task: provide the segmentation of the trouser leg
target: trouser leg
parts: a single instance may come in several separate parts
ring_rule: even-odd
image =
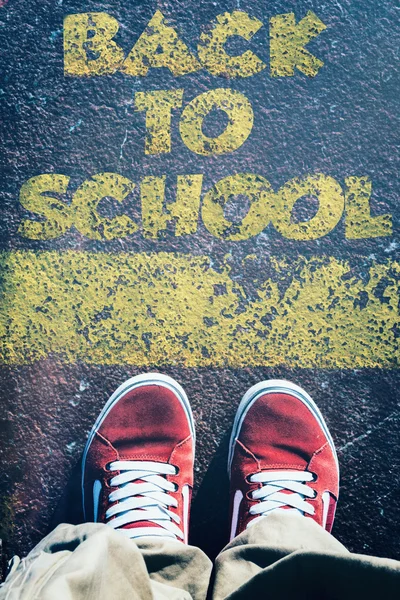
[[[155,539],[144,541],[138,540],[138,544],[103,524],[86,523],[76,526],[63,524],[59,526],[35,547],[8,578],[0,589],[0,600],[106,600],[121,599],[125,600],[170,599],[205,599],[212,566],[208,558],[197,548],[173,541]]]
[[[349,553],[343,545],[311,519],[296,514],[279,511],[261,519],[238,536],[224,548],[216,560],[212,600],[250,598],[308,599],[355,600],[359,598],[364,600],[382,598],[388,600],[400,598],[400,561],[372,557]]]

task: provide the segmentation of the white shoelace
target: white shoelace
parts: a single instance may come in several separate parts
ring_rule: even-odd
[[[169,507],[177,507],[179,502],[168,493],[176,491],[175,483],[166,480],[165,475],[175,475],[178,471],[176,467],[168,464],[149,461],[126,461],[115,461],[109,464],[108,470],[121,472],[110,480],[110,486],[117,488],[109,494],[109,503],[118,502],[106,510],[107,524],[131,538],[146,536],[160,536],[183,540],[185,535],[179,527],[180,519]],[[157,526],[136,527],[122,529],[126,525],[142,521],[153,523]]]
[[[250,476],[249,481],[253,483],[260,483],[265,485],[251,492],[252,499],[259,500],[259,503],[251,507],[249,513],[252,515],[259,515],[258,518],[252,520],[248,523],[248,527],[252,525],[262,517],[275,510],[285,508],[287,511],[294,510],[311,515],[315,512],[314,507],[307,502],[306,498],[316,498],[315,491],[308,486],[307,482],[315,481],[312,473],[305,471],[270,471],[268,472],[263,472]]]

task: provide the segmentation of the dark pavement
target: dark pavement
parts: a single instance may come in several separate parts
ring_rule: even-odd
[[[228,438],[236,408],[246,389],[263,378],[287,378],[305,387],[323,411],[337,446],[341,470],[341,493],[333,534],[352,551],[400,559],[399,441],[400,435],[399,314],[399,244],[398,55],[400,28],[396,3],[370,0],[323,3],[314,1],[256,3],[248,1],[100,2],[3,0],[0,4],[1,46],[4,50],[0,94],[3,145],[0,237],[2,266],[0,312],[1,466],[0,533],[5,555],[24,554],[60,521],[79,521],[80,502],[76,479],[85,439],[106,399],[123,380],[143,371],[157,370],[175,377],[187,390],[197,425],[196,488],[192,511],[192,541],[214,556],[227,540],[228,488],[226,469]],[[150,68],[147,76],[133,76],[122,72],[86,77],[63,74],[63,19],[67,15],[92,11],[111,14],[121,24],[116,39],[126,56],[158,8],[195,55],[200,32],[219,14],[240,9],[264,23],[248,42],[236,36],[228,44],[231,57],[250,48],[267,66],[259,73],[242,78],[211,74],[205,69],[176,77],[166,68]],[[248,138],[233,152],[199,155],[186,145],[179,131],[180,113],[193,98],[215,88],[230,88],[250,99],[255,121]],[[312,78],[297,69],[292,76],[274,76],[269,45],[270,18],[294,10],[297,23],[311,10],[326,26],[306,48],[325,63]],[[243,223],[251,204],[248,196],[237,192],[224,208],[216,201],[203,199],[218,181],[240,172],[266,178],[275,192],[287,184],[299,200],[284,224],[282,213],[260,228],[263,210],[259,205],[247,230]],[[153,237],[149,236],[158,201],[144,199],[143,178],[166,176],[166,203],[176,201],[177,176],[202,175],[202,202],[211,204],[209,221],[205,209],[193,221],[183,219],[187,204]],[[145,114],[135,109],[136,92],[183,89],[183,105],[172,110],[171,152],[145,155]],[[50,186],[24,210],[19,191],[29,179],[45,174],[69,177],[67,191]],[[89,210],[91,177],[101,172],[104,198],[96,213]],[[220,109],[203,124],[209,138],[217,137],[228,124]],[[324,174],[327,188],[302,194],[298,178],[314,183],[313,174]],[[106,221],[125,214],[138,226],[113,232]],[[31,226],[45,221],[36,206],[50,197],[47,219],[53,219],[53,230]],[[359,177],[363,191],[352,196],[349,178]],[[339,217],[325,232],[319,231],[340,205]],[[320,226],[315,220],[326,198],[326,212]],[[146,223],[142,212],[146,200],[153,212]],[[128,180],[106,182],[107,172]],[[121,205],[114,197],[126,185]],[[368,216],[359,217],[367,202]]]

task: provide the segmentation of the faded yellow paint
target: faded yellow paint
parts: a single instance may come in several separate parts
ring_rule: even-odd
[[[98,173],[90,179],[84,181],[74,194],[71,209],[74,216],[74,224],[80,233],[91,239],[98,240],[109,240],[127,236],[136,232],[139,226],[126,215],[115,216],[111,219],[105,218],[99,215],[97,208],[102,198],[111,197],[121,202],[134,190],[135,184],[128,179],[120,175],[113,173]]]
[[[293,179],[282,186],[276,194],[276,209],[272,214],[272,221],[276,229],[286,238],[298,240],[312,240],[324,236],[334,229],[343,214],[344,206],[344,196],[340,185],[334,178],[321,174],[317,174]],[[305,196],[310,196],[318,198],[318,209],[316,214],[310,219],[306,221],[293,222],[292,213],[295,202]]]
[[[157,238],[159,233],[167,228],[168,223],[174,222],[175,226],[174,232],[176,236],[188,235],[196,233],[198,224],[203,175],[184,175],[177,178],[176,202],[165,204],[165,192],[166,176],[160,177],[149,176],[144,178],[141,183],[142,220],[144,237]]]
[[[135,95],[135,105],[137,110],[142,111],[146,111],[146,129],[145,154],[151,155],[171,152],[171,117],[172,109],[182,107],[183,89],[177,89],[175,90],[162,90],[143,92],[137,92]]]
[[[320,174],[308,175],[288,181],[275,193],[266,179],[260,175],[248,173],[239,173],[221,179],[205,194],[201,213],[206,227],[215,237],[232,240],[243,240],[257,235],[266,228],[271,221],[285,238],[301,240],[313,240],[328,234],[336,225],[342,216],[344,203],[343,191],[339,183],[331,177]],[[98,214],[97,208],[102,199],[108,196],[122,202],[135,186],[132,181],[115,173],[100,173],[83,182],[73,195],[71,204],[58,200],[56,196],[66,194],[69,178],[59,174],[45,174],[31,178],[21,188],[20,198],[22,206],[37,215],[40,220],[23,219],[18,231],[22,236],[37,240],[51,239],[65,234],[73,224],[83,234],[92,239],[107,240],[130,235],[138,230],[138,225],[125,215],[106,220]],[[166,228],[168,221],[175,221],[175,236],[190,235],[197,231],[203,178],[201,174],[177,175],[176,201],[165,206],[165,176],[158,177],[148,176],[143,179],[140,186],[142,208],[143,236],[157,238],[159,232]],[[346,178],[346,238],[357,239],[392,235],[392,218],[390,214],[371,217],[369,202],[372,188],[368,176]],[[240,222],[231,223],[224,215],[224,206],[234,196],[247,197],[251,207]],[[318,199],[318,210],[313,217],[303,221],[296,221],[293,217],[294,204],[304,196],[313,196]]]
[[[25,364],[54,354],[69,364],[80,360],[92,364],[132,364],[139,366],[178,364],[189,366],[224,366],[287,365],[301,367],[355,368],[360,367],[397,367],[399,360],[399,347],[395,332],[399,322],[398,301],[400,265],[389,261],[369,266],[368,277],[358,277],[347,262],[328,257],[270,260],[260,262],[258,273],[268,270],[272,276],[262,281],[259,274],[257,297],[247,298],[245,289],[234,282],[227,263],[212,268],[209,257],[168,254],[119,254],[68,252],[26,252],[1,253],[3,283],[0,310],[0,357],[4,364]],[[254,264],[255,257],[244,263]]]
[[[208,231],[217,237],[228,240],[237,241],[247,239],[262,232],[270,222],[276,196],[269,182],[261,176],[248,173],[241,173],[221,179],[204,197],[202,209],[202,219]],[[250,202],[250,207],[245,217],[238,223],[233,223],[224,217],[224,207],[229,200],[238,195],[246,196]]]
[[[61,174],[43,174],[31,178],[22,185],[20,192],[19,199],[22,206],[26,209],[41,216],[45,221],[34,221],[30,219],[24,219],[21,223],[18,229],[18,233],[25,237],[36,240],[47,240],[59,237],[68,231],[72,224],[73,219],[68,204],[57,199],[56,194],[65,194],[67,190],[70,178]]]
[[[277,15],[270,19],[270,73],[272,77],[278,77],[293,76],[296,68],[309,77],[314,77],[318,72],[324,63],[304,48],[305,45],[327,28],[326,26],[312,11],[308,11],[305,17],[296,24],[294,13],[289,13]]]
[[[64,74],[74,76],[86,76],[112,74],[122,65],[124,58],[123,50],[112,39],[118,31],[119,27],[118,20],[104,12],[90,12],[84,13],[67,15],[64,19]],[[94,35],[89,37],[89,31]],[[89,53],[95,57],[91,59]]]
[[[183,141],[190,150],[198,154],[207,156],[215,154],[222,154],[232,152],[242,146],[249,136],[253,127],[254,115],[250,101],[240,92],[227,88],[218,88],[204,93],[196,97],[185,107],[180,120],[180,133]],[[218,136],[214,138],[207,137],[202,130],[204,119],[211,111],[217,109],[224,111],[228,117],[228,123],[224,131]]]
[[[157,10],[125,59],[123,50],[113,39],[119,29],[119,23],[115,18],[104,12],[92,12],[67,15],[64,20],[64,71],[67,76],[86,76],[112,74],[118,70],[132,76],[146,76],[150,68],[167,68],[175,76],[198,72],[204,65],[212,75],[230,77],[248,77],[263,71],[267,65],[253,52],[248,50],[237,56],[228,55],[224,47],[231,36],[239,36],[249,41],[264,24],[244,11],[227,12],[219,15],[202,32],[198,46],[199,61],[161,12]],[[294,13],[279,14],[270,19],[270,72],[272,77],[293,76],[296,68],[313,78],[324,63],[303,47],[325,29],[326,25],[310,10],[296,25]]]
[[[352,176],[345,179],[345,183],[346,189],[345,193],[346,203],[346,227],[345,234],[348,239],[361,239],[392,235],[392,214],[387,214],[376,216],[371,216],[370,207],[370,201],[372,190],[372,182],[369,177],[356,177]]]
[[[179,38],[177,33],[173,27],[167,25],[165,18],[161,11],[157,10],[127,57],[123,65],[121,70],[127,74],[133,76],[146,76],[148,72],[149,68],[156,68],[163,67],[169,69],[174,76],[178,76],[195,72],[201,69],[201,65],[197,59],[190,51],[186,44]]]
[[[200,60],[210,73],[217,76],[223,75],[227,77],[248,77],[256,74],[262,71],[266,66],[265,64],[256,54],[249,50],[240,55],[232,56],[225,51],[224,46],[230,37],[235,36],[239,36],[249,41],[254,35],[263,25],[261,21],[254,17],[249,16],[246,12],[240,11],[234,11],[231,13],[227,12],[217,16],[214,25],[201,34],[198,49],[198,55]]]

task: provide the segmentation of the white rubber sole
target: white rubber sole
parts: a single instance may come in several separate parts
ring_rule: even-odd
[[[82,458],[82,470],[81,483],[83,506],[83,510],[85,514],[84,499],[84,477],[86,460],[89,449],[95,435],[104,420],[121,398],[134,389],[146,385],[155,385],[167,388],[175,393],[185,411],[194,441],[196,440],[194,420],[190,404],[187,396],[181,385],[171,377],[163,374],[155,373],[146,373],[131,378],[121,384],[108,400],[103,408],[89,434]]]
[[[250,388],[244,395],[239,405],[235,418],[229,445],[228,468],[228,474],[230,479],[231,472],[231,468],[236,441],[239,436],[242,425],[248,411],[257,399],[265,394],[274,393],[282,393],[291,395],[298,399],[309,409],[320,425],[329,443],[335,458],[338,473],[339,475],[339,465],[335,446],[327,425],[318,407],[309,394],[299,386],[288,381],[284,380],[267,380],[258,383]]]

